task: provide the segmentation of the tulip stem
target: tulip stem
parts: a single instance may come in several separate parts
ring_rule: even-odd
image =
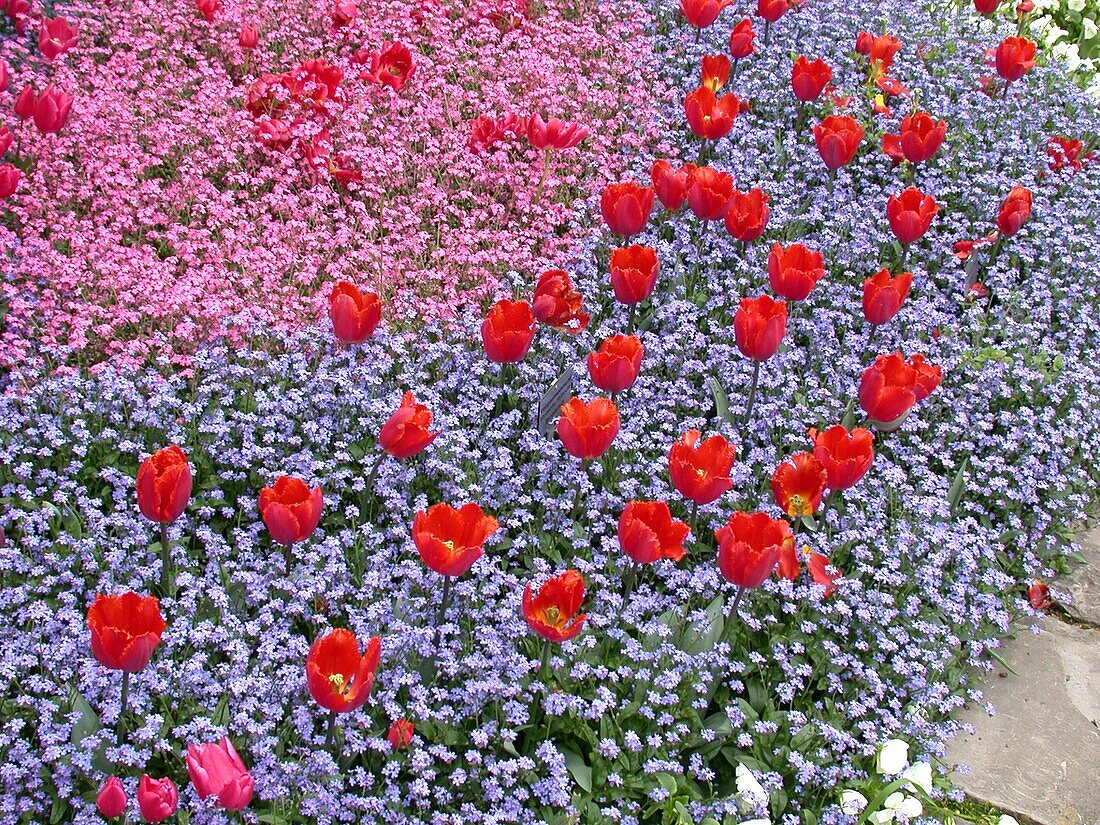
[[[633,561],[625,577],[622,609],[625,610],[636,585],[639,575],[640,565]]]
[[[125,728],[125,717],[127,710],[129,691],[129,684],[131,675],[129,671],[123,671],[122,678],[120,709],[117,725],[117,746],[121,747],[124,741],[126,731]]]
[[[630,333],[634,333],[636,329],[636,324],[637,304],[632,302],[629,306],[628,317],[628,330]]]
[[[738,613],[738,609],[741,602],[746,591],[746,588],[739,586],[730,607],[730,611],[729,615],[731,619],[737,617]]]
[[[161,559],[162,563],[160,588],[163,595],[167,596],[172,583],[171,568],[171,554],[170,549],[169,526],[167,522],[161,522],[160,529]]]
[[[764,41],[764,45],[768,46],[770,42],[770,21],[765,20]]]
[[[825,530],[826,538],[830,538],[830,534],[826,519],[836,494],[836,490],[830,490],[824,501],[819,517],[819,526]]]
[[[747,429],[750,423],[758,388],[761,361],[754,359],[754,365],[748,401],[743,423],[743,427],[746,431],[746,435],[743,440],[747,441]]]
[[[336,724],[336,720],[337,714],[335,710],[330,710],[327,721],[327,728],[325,744],[325,749],[331,751],[335,740]]]
[[[542,169],[540,178],[536,190],[533,202],[538,203],[541,199],[544,185],[547,177],[550,152],[549,146],[543,150],[542,161]]]
[[[286,575],[290,575],[292,564],[292,545],[288,543],[283,545],[284,561],[284,571]]]
[[[691,516],[690,518],[692,531],[698,542],[698,521],[699,501],[693,501],[692,505]]]
[[[551,661],[552,645],[549,640],[544,640],[544,643],[541,660],[541,678],[544,683],[548,685],[551,673]]]
[[[444,576],[443,593],[437,610],[435,635],[433,647],[438,647],[441,633],[441,627],[444,621],[446,611],[451,595],[451,576]]]
[[[372,488],[378,473],[387,455],[387,453],[383,450],[374,463],[368,475],[366,482],[366,488]]]
[[[910,248],[910,244],[902,244],[902,254],[901,259],[899,265],[899,270],[904,270],[907,263]]]

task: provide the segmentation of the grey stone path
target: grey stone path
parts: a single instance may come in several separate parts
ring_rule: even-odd
[[[1021,820],[1048,825],[1100,825],[1100,530],[1084,537],[1084,552],[1090,563],[1058,583],[1058,589],[1069,591],[1073,602],[1063,606],[1071,622],[1050,615],[1039,624],[1043,631],[1037,636],[1024,626],[1002,652],[1016,675],[999,666],[985,683],[985,694],[998,711],[992,718],[979,706],[969,706],[959,716],[976,727],[976,734],[957,737],[948,749],[947,764],[970,766],[971,774],[954,773],[951,779],[971,797],[992,804]]]

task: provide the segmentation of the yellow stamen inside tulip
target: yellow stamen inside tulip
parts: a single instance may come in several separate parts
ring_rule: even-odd
[[[351,682],[347,681],[343,675],[339,673],[329,675],[328,679],[332,685],[335,694],[342,697],[346,696],[351,689]]]
[[[556,627],[559,625],[560,613],[559,607],[551,606],[543,609],[543,614],[546,624]]]
[[[789,500],[788,515],[795,517],[805,516],[810,514],[809,503],[801,494],[795,494],[790,496]]]

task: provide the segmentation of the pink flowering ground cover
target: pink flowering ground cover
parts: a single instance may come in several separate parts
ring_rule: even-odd
[[[624,173],[629,158],[654,138],[653,112],[662,95],[649,73],[644,11],[566,0],[533,4],[504,0],[386,0],[359,5],[348,21],[328,3],[173,2],[73,3],[49,12],[18,0],[9,6],[8,36],[0,49],[10,77],[0,108],[16,140],[7,158],[23,171],[0,233],[7,254],[2,285],[0,369],[78,368],[105,361],[139,365],[162,355],[185,367],[197,346],[224,335],[233,343],[253,342],[257,334],[291,331],[317,320],[331,285],[344,278],[383,294],[393,318],[446,317],[465,304],[480,305],[509,270],[534,276],[548,266],[564,264],[585,226],[572,219],[594,191]],[[46,135],[13,113],[14,103],[27,85],[39,94],[51,83],[76,98],[63,129]],[[591,130],[580,145],[549,153],[549,168],[522,130],[532,114],[576,122]],[[39,44],[41,18],[60,15],[76,29],[76,43],[49,61]],[[256,47],[242,48],[241,29],[255,26]]]

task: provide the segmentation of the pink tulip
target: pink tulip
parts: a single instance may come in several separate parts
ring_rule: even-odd
[[[125,791],[119,779],[115,776],[110,776],[105,782],[96,798],[96,802],[99,813],[106,819],[112,819],[120,816],[126,811],[127,799]]]
[[[140,812],[144,820],[153,823],[158,823],[174,815],[178,807],[178,790],[173,781],[167,777],[155,780],[143,773],[140,780],[137,795]]]
[[[77,38],[76,30],[63,19],[61,17],[43,20],[39,32],[39,48],[45,58],[51,61],[64,54],[76,44]]]
[[[229,810],[241,810],[249,804],[253,797],[254,783],[232,743],[228,738],[224,737],[220,742],[200,745],[188,745],[186,761],[191,781],[201,799],[216,795],[219,806]]]
[[[67,121],[74,98],[51,84],[38,98],[34,111],[33,118],[36,126],[42,133],[54,133],[60,131]]]
[[[34,116],[37,103],[37,98],[32,86],[26,85],[17,97],[13,107],[14,112],[19,119],[25,121],[30,119]]]
[[[0,166],[0,199],[6,199],[15,193],[22,176],[21,171],[10,163],[5,163]]]

